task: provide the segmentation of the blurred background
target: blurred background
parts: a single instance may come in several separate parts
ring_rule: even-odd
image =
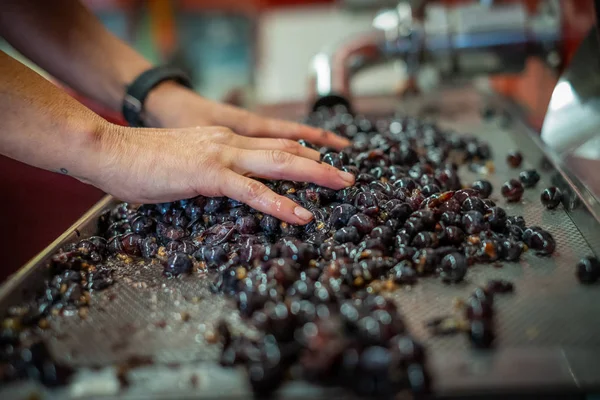
[[[394,6],[399,1],[379,0],[83,0],[110,30],[157,64],[168,63],[181,67],[191,75],[196,90],[206,97],[246,107],[263,109],[307,102],[309,88],[307,81],[310,59],[326,46],[331,46],[354,34],[372,29],[373,19],[382,6]],[[65,230],[103,195],[100,191],[67,177],[43,171],[0,157],[0,224],[0,253],[0,281],[41,250]],[[511,96],[531,111],[531,124],[539,129],[559,72],[532,57],[521,75],[499,75],[490,80],[489,84],[501,93]],[[594,21],[592,2],[587,0],[559,0],[565,16],[562,20],[561,63],[567,63]],[[383,95],[399,95],[404,87],[404,66],[395,63],[379,67],[357,77],[351,85],[355,96]],[[72,93],[76,97],[109,120],[121,123],[120,117]],[[34,68],[4,42],[0,42],[0,48]],[[539,0],[524,0],[530,10],[536,10]],[[447,0],[438,2],[448,4],[464,3],[470,0]]]

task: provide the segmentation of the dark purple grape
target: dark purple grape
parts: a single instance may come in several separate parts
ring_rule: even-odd
[[[394,257],[395,259],[400,261],[407,260],[411,261],[411,265],[412,265],[412,261],[414,256],[415,256],[417,249],[416,249],[405,244],[398,244],[396,250]]]
[[[446,211],[441,214],[440,221],[443,223],[447,225],[454,225],[458,226],[462,225],[462,217],[459,213],[450,211]]]
[[[510,261],[517,261],[520,257],[522,253],[523,249],[522,243],[509,239],[505,239],[501,244],[501,248],[500,257],[505,260]]]
[[[336,191],[332,189],[326,187],[320,186],[316,186],[315,188],[315,192],[319,197],[321,202],[326,202],[328,203],[335,200],[336,196]]]
[[[494,317],[493,303],[487,299],[483,300],[479,298],[474,297],[470,297],[468,301],[466,306],[465,313],[466,319],[470,321],[481,320],[490,320]],[[491,294],[487,295],[491,297]]]
[[[526,223],[523,217],[521,216],[508,216],[507,219],[507,226],[509,226],[514,225],[520,227],[523,231],[526,227]]]
[[[155,228],[155,220],[149,217],[141,215],[137,217],[132,220],[131,225],[133,232],[139,234],[147,234],[153,232]]]
[[[214,268],[218,267],[227,261],[227,254],[224,248],[219,245],[214,246],[205,246],[201,247],[194,253],[194,257],[199,260],[205,262],[208,267]]]
[[[465,189],[457,190],[452,198],[457,201],[461,204],[467,199],[473,197],[479,197],[479,192],[473,189],[466,188],[468,189]]]
[[[410,238],[414,237],[416,234],[424,230],[425,230],[425,223],[424,225],[422,218],[411,217],[405,222],[403,230],[406,235]]]
[[[450,198],[450,199],[441,204],[439,208],[440,212],[445,213],[445,212],[460,213],[461,209],[461,204],[458,200],[454,198]]]
[[[591,284],[597,282],[600,278],[600,261],[596,257],[588,256],[583,258],[577,263],[576,268],[576,275],[579,281],[584,284]]]
[[[439,260],[436,253],[434,249],[425,248],[417,251],[414,255],[412,260],[416,271],[420,276],[428,275],[435,272],[436,267]]]
[[[385,205],[385,209],[390,217],[403,223],[410,215],[413,212],[411,207],[408,204],[399,202],[398,200],[389,200]]]
[[[417,188],[417,183],[412,179],[407,177],[399,179],[395,183],[394,181],[394,186],[398,188],[406,189],[411,192],[415,189]]]
[[[536,186],[540,179],[540,177],[539,173],[535,170],[524,170],[526,171],[522,171],[519,175],[519,179],[525,188],[531,188]]]
[[[345,188],[339,191],[338,192],[336,198],[341,202],[349,204],[353,204],[356,197],[360,193],[358,189],[354,186],[353,186]],[[357,176],[357,180],[358,182],[358,178]]]
[[[465,236],[463,231],[459,228],[455,226],[450,225],[445,227],[441,240],[444,243],[452,245],[458,245],[463,242]]]
[[[478,180],[473,183],[472,188],[473,189],[479,192],[480,197],[483,198],[488,198],[491,194],[493,190],[493,186],[492,185],[489,181],[485,180]]]
[[[222,210],[223,210],[226,205],[226,198],[222,197],[213,197],[207,199],[205,204],[204,207],[204,212],[207,214],[211,215],[215,215],[221,211]]]
[[[361,240],[361,236],[358,231],[356,227],[352,226],[348,226],[350,227],[345,227],[341,228],[335,232],[334,237],[335,240],[340,243],[345,243],[349,242],[357,244]]]
[[[531,226],[524,229],[522,237],[524,243],[528,245],[528,246],[531,244],[530,241],[533,236],[534,233],[543,231],[542,227],[536,226]]]
[[[462,202],[461,209],[464,211],[477,211],[482,213],[486,210],[484,209],[486,208],[484,203],[480,198],[476,197],[469,197]]]
[[[484,207],[485,205],[485,210],[486,212],[490,210],[491,208],[496,207],[496,203],[490,199],[483,199]]]
[[[149,236],[142,240],[140,244],[140,248],[141,256],[145,258],[151,258],[157,255],[159,246],[157,241],[155,237]]]
[[[433,195],[441,192],[441,190],[439,186],[434,184],[430,184],[425,186],[424,186],[421,191],[421,192],[425,197],[429,197]]]
[[[359,213],[352,216],[348,221],[348,225],[356,228],[360,234],[368,234],[375,228],[375,224],[372,218],[364,214]]]
[[[541,203],[548,209],[555,209],[561,203],[562,199],[562,192],[556,187],[551,187],[544,189],[540,197]]]
[[[520,241],[522,240],[523,233],[523,229],[516,225],[509,225],[508,224],[506,232],[510,237],[511,238],[515,240]]]
[[[556,247],[555,240],[549,232],[542,230],[532,232],[531,237],[525,238],[525,232],[524,235],[524,240],[529,247],[537,251],[537,255],[549,255],[553,253]]]
[[[415,284],[418,278],[416,271],[412,268],[412,262],[408,260],[404,260],[395,266],[390,270],[389,276],[395,283],[400,284]]]
[[[235,227],[238,233],[243,234],[251,234],[256,232],[258,225],[255,215],[247,215],[245,216],[241,216],[236,219]]]
[[[339,153],[330,152],[325,154],[322,158],[322,162],[331,165],[336,168],[341,169],[343,165],[341,158],[339,154]]]
[[[464,256],[459,253],[455,252],[445,256],[441,261],[440,265],[439,272],[441,278],[444,283],[456,283],[461,282],[464,278],[467,272],[468,266],[467,262]]]
[[[357,212],[356,207],[349,204],[342,204],[337,206],[332,210],[329,222],[332,228],[338,229],[347,225],[350,218]]]
[[[363,192],[358,195],[355,200],[355,205],[361,212],[368,208],[373,207],[378,205],[377,199],[375,197],[372,193],[367,192]]]
[[[394,233],[392,229],[390,227],[386,226],[379,226],[375,228],[371,232],[370,236],[375,239],[376,238],[380,239],[385,245],[390,245],[393,243],[394,239]]]
[[[186,225],[190,222],[185,214],[184,210],[179,209],[174,209],[172,208],[165,213],[162,218],[163,222],[176,226],[183,227],[188,226]]]
[[[478,319],[476,320],[471,320],[469,323],[469,327],[468,332],[469,338],[473,346],[477,348],[490,348],[495,340],[495,332],[493,320],[489,319]]]
[[[414,211],[418,210],[421,206],[425,199],[425,197],[421,194],[419,190],[415,190],[411,196],[406,199],[407,204],[409,204]]]
[[[93,248],[89,250],[95,251],[102,255],[105,255],[107,251],[107,241],[104,237],[98,236],[92,236],[85,240],[92,244]]]
[[[121,251],[127,254],[136,256],[141,255],[141,251],[140,247],[142,240],[142,236],[137,234],[129,233],[122,236],[120,240],[121,246]]]
[[[522,184],[516,179],[512,179],[502,185],[501,192],[502,196],[506,198],[508,202],[516,202],[520,201],[524,191]]]
[[[470,235],[478,233],[487,229],[487,225],[485,221],[482,213],[478,211],[467,211],[462,218],[462,224],[466,233]]]
[[[192,258],[187,254],[180,252],[176,252],[169,257],[164,267],[164,271],[165,275],[170,276],[176,276],[181,274],[190,273],[193,267]]]
[[[157,233],[162,237],[169,240],[177,240],[181,239],[185,236],[186,232],[185,231],[182,227],[178,226],[168,226],[164,229],[164,233],[162,234],[159,232],[158,227],[162,225],[158,223],[157,229]]]
[[[276,218],[270,215],[264,214],[260,222],[260,225],[264,233],[268,235],[275,235],[279,233],[280,227],[280,221]]]
[[[490,226],[491,229],[496,232],[501,232],[505,231],[506,227],[507,214],[506,214],[505,210],[499,207],[493,207],[486,213],[485,217]]]
[[[207,200],[204,196],[200,196],[195,198],[187,204],[185,208],[185,212],[186,216],[192,220],[199,218],[204,212],[204,207]]]
[[[411,214],[410,218],[415,218],[420,219],[423,224],[424,228],[428,230],[433,230],[435,227],[436,223],[436,219],[434,213],[430,210],[425,210],[427,209],[423,210],[420,210],[416,211]]]
[[[512,151],[508,153],[506,160],[508,165],[512,168],[517,168],[521,166],[523,159],[522,155],[520,152],[516,151]]]
[[[439,240],[436,233],[426,231],[420,232],[415,235],[411,242],[411,246],[418,248],[436,248],[439,244]]]

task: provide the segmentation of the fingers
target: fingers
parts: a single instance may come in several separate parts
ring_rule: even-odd
[[[223,195],[242,202],[257,210],[275,217],[283,221],[294,224],[304,225],[311,221],[313,217],[311,213],[291,200],[272,191],[265,185],[253,179],[242,176],[228,169],[224,169],[221,176],[220,190]]]
[[[257,136],[278,137],[296,140],[303,139],[315,145],[331,147],[337,149],[341,149],[351,145],[350,141],[331,132],[301,124],[277,119],[263,119],[257,124],[255,128]]]
[[[320,160],[320,155],[318,151],[305,147],[293,140],[287,139],[256,138],[253,138],[240,136],[236,147],[249,150],[278,150],[293,154],[302,157],[314,160]]]
[[[322,186],[326,186],[335,189],[340,189],[354,184],[354,175],[337,169],[329,165],[293,155],[286,152],[275,150],[239,150],[234,158],[230,161],[233,170],[242,174],[249,173],[254,176],[271,179],[282,179],[294,181],[312,182]]]

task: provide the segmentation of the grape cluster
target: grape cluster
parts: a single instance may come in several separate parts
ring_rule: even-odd
[[[550,233],[538,227],[527,227],[523,217],[509,215],[489,198],[493,189],[490,183],[482,180],[464,188],[458,176],[459,165],[485,162],[491,158],[490,147],[479,139],[442,130],[432,123],[409,117],[394,117],[374,120],[351,115],[341,106],[312,113],[305,122],[352,139],[352,145],[341,151],[320,147],[322,161],[356,176],[355,185],[338,191],[312,184],[286,181],[265,181],[267,187],[311,210],[315,219],[305,226],[290,225],[231,199],[198,197],[170,203],[136,206],[122,204],[103,214],[99,221],[99,235],[65,247],[53,257],[44,295],[11,316],[23,326],[39,325],[49,314],[86,306],[90,291],[103,289],[113,283],[112,271],[106,261],[117,256],[140,257],[159,260],[167,278],[202,270],[208,272],[213,291],[232,297],[243,319],[260,333],[258,338],[234,334],[224,321],[218,328],[223,347],[221,362],[225,366],[245,365],[253,389],[260,394],[272,392],[289,376],[318,383],[344,386],[361,395],[387,396],[407,388],[417,395],[431,390],[425,348],[410,335],[400,309],[386,296],[389,292],[427,277],[452,285],[462,281],[472,264],[517,260],[529,247],[541,255],[552,254],[556,245]],[[477,290],[470,298],[465,311],[470,326],[465,332],[476,347],[490,347],[495,336],[492,315],[492,288]],[[509,200],[518,201],[524,189],[516,179],[502,189]],[[302,140],[301,145],[315,148]]]

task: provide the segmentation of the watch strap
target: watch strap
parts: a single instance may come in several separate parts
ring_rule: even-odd
[[[150,69],[139,75],[127,88],[122,108],[122,113],[124,118],[131,127],[143,127],[142,115],[145,101],[151,90],[162,82],[171,80],[191,89],[192,87],[191,79],[179,68],[167,66],[159,66]]]

